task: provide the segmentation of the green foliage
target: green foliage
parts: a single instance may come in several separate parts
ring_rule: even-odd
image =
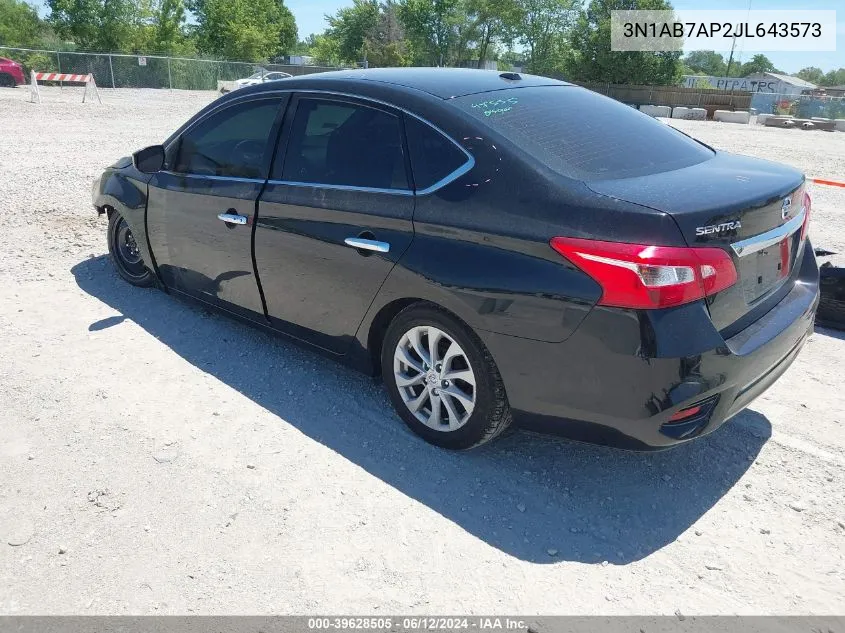
[[[519,41],[526,47],[528,66],[531,72],[542,74],[556,73],[563,69],[565,56],[568,51],[568,35],[578,16],[577,10],[579,3],[575,0],[516,0],[518,5],[517,32]]]
[[[35,8],[21,0],[0,0],[0,44],[15,47],[25,47],[33,44],[39,38],[43,31],[42,25]]]
[[[313,57],[318,63],[326,65],[340,65],[342,61],[340,54],[339,43],[337,39],[326,34],[315,35],[311,34],[307,39],[308,47],[308,54]]]
[[[647,52],[635,51],[613,52],[610,46],[610,18],[612,10],[636,9],[647,10],[671,10],[672,6],[665,0],[591,0],[587,9],[581,13],[571,35],[572,51],[567,59],[568,76],[575,80],[614,83],[645,84],[673,84],[680,78],[679,66],[680,52]]]
[[[411,62],[410,47],[405,39],[404,28],[399,18],[397,5],[390,0],[379,6],[378,16],[375,26],[368,32],[364,40],[363,47],[364,56],[370,67],[408,66]]]
[[[186,11],[183,0],[162,0],[154,10],[153,37],[154,50],[171,55],[183,55],[189,52],[191,47],[187,42],[183,31],[186,18]]]
[[[703,75],[721,77],[725,76],[727,68],[727,64],[723,55],[714,51],[700,50],[702,51],[693,51],[689,53],[682,59],[682,63],[687,67],[682,69],[681,74],[699,74]]]
[[[775,68],[774,64],[764,54],[756,54],[747,62],[741,65],[731,66],[737,70],[732,70],[735,76],[744,77],[754,74],[766,72],[773,72],[777,73],[782,72]]]
[[[74,41],[79,47],[96,50],[100,42],[100,33],[104,8],[101,0],[48,0],[47,4],[51,11],[49,21],[60,36],[67,40]]]
[[[822,69],[810,66],[802,69],[795,75],[799,78],[812,83],[819,85],[824,74]]]
[[[490,57],[493,48],[499,42],[509,45],[518,37],[519,26],[523,18],[523,14],[517,0],[467,0],[466,6],[467,16],[470,21],[471,31],[476,41],[477,61],[481,64]]]
[[[258,61],[286,53],[295,46],[297,38],[296,24],[291,11],[279,0],[197,0],[188,7],[194,11],[197,21],[196,33],[200,50],[205,53],[225,58]]]
[[[343,60],[353,62],[362,60],[364,52],[365,40],[372,38],[379,24],[379,5],[377,0],[353,0],[352,6],[343,7],[333,16],[325,16],[329,26],[324,36],[336,41],[337,55]]]
[[[464,22],[463,6],[461,0],[401,0],[399,4],[399,14],[415,52],[415,63],[426,65],[447,65],[457,60],[456,48],[461,39],[457,28]]]
[[[839,69],[830,71],[820,78],[819,82],[813,82],[823,86],[841,86],[845,85],[845,68],[839,68]]]

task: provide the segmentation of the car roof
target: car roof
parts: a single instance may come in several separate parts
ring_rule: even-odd
[[[377,82],[407,89],[415,89],[443,99],[516,87],[549,86],[561,86],[572,85],[562,81],[528,74],[503,72],[498,71],[454,68],[379,68],[371,69],[347,70],[315,73],[297,77],[293,80],[301,87],[316,88],[323,82],[335,84],[348,82],[351,87],[358,82]]]

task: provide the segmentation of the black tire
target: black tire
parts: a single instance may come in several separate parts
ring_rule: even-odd
[[[821,326],[836,329],[845,330],[845,267],[837,267],[826,263],[820,267],[820,288],[821,296],[816,318],[816,323]]]
[[[381,358],[382,375],[393,405],[399,415],[412,431],[430,443],[446,449],[459,450],[469,449],[493,440],[508,428],[512,419],[511,413],[502,379],[491,355],[477,335],[468,327],[448,312],[431,303],[415,303],[398,314],[389,325],[383,342]],[[433,326],[443,331],[461,347],[475,376],[475,407],[464,425],[452,431],[437,430],[421,422],[409,409],[399,392],[394,372],[394,354],[400,341],[407,332],[418,326]]]
[[[14,77],[6,73],[0,73],[0,87],[9,87],[13,88],[17,86],[17,83]]]
[[[136,248],[132,248],[135,243],[131,230],[123,217],[118,212],[112,212],[109,219],[107,235],[109,252],[118,273],[122,278],[134,286],[143,287],[151,287],[154,283],[154,275],[150,272]]]

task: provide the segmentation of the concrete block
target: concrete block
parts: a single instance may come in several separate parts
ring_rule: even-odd
[[[705,120],[707,114],[705,108],[694,108],[679,106],[672,109],[672,118],[678,119],[697,120]]]
[[[655,117],[670,117],[672,109],[668,106],[641,105],[639,109],[642,112],[650,116]]]
[[[766,113],[762,114],[758,114],[756,118],[756,123],[759,125],[766,125],[766,121],[775,115],[771,114],[767,114]]]
[[[716,110],[714,113],[714,120],[718,121],[744,124],[748,124],[750,120],[750,114],[746,111],[738,111]]]
[[[845,119],[837,119],[834,121],[835,129],[836,130],[845,132]]]

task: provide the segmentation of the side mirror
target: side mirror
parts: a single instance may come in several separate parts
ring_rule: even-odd
[[[158,172],[163,169],[165,160],[165,154],[163,146],[159,145],[155,145],[136,151],[133,155],[133,164],[141,172],[150,174]]]

